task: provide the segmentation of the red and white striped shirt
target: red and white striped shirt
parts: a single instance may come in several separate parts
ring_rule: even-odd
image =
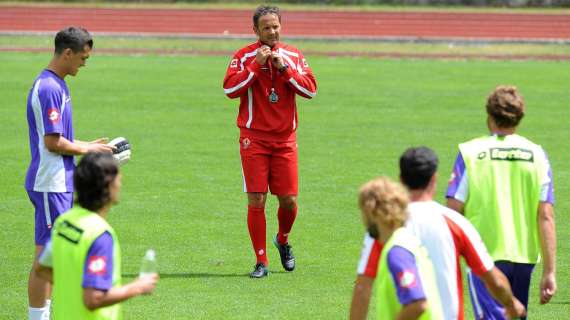
[[[271,49],[279,53],[288,67],[283,72],[279,72],[271,63],[269,59],[265,65],[259,65],[255,60],[258,49],[262,44],[258,41],[241,49],[235,53],[227,69],[223,85],[225,94],[230,98],[240,98],[239,113],[237,119],[237,125],[240,129],[240,135],[270,141],[294,141],[298,118],[295,98],[296,94],[309,99],[316,95],[316,81],[308,64],[299,50],[289,45],[283,43],[279,43]],[[268,100],[273,88],[279,100],[274,103]]]
[[[406,225],[420,240],[426,248],[434,266],[437,283],[442,301],[446,302],[447,306],[444,311],[445,319],[464,319],[463,296],[463,287],[459,259],[461,255],[475,274],[481,275],[494,268],[494,261],[490,256],[479,234],[470,222],[460,214],[433,201],[411,202],[408,208],[410,215]],[[364,246],[358,268],[358,274],[375,278],[377,273],[378,261],[383,247],[366,233],[364,241]]]

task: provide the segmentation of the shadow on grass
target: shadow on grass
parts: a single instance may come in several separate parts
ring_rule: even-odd
[[[249,273],[242,273],[244,274],[236,273],[231,274],[225,273],[167,273],[160,273],[160,279],[181,278],[186,278],[190,279],[195,278],[230,278],[234,277],[236,278],[245,277],[249,277]],[[122,274],[122,278],[137,278],[140,274]],[[270,275],[273,274],[284,274],[289,272],[281,271],[270,271]]]

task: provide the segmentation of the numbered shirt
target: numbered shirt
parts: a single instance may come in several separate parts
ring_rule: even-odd
[[[27,103],[27,118],[29,130],[29,145],[31,156],[31,161],[27,173],[25,184],[26,190],[40,192],[73,192],[73,183],[74,157],[69,155],[62,155],[50,152],[44,144],[44,136],[52,134],[58,134],[73,142],[74,138],[72,119],[72,107],[70,94],[65,81],[50,70],[43,70],[36,79],[29,93]]]

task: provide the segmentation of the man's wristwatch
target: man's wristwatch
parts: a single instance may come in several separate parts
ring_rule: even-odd
[[[286,64],[284,66],[278,69],[279,72],[283,72],[288,68],[290,67]]]

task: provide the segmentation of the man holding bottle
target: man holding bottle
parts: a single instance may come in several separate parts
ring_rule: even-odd
[[[59,217],[54,226],[51,239],[40,256],[35,270],[36,274],[54,284],[53,298],[56,302],[53,306],[53,319],[121,319],[120,302],[139,295],[152,293],[158,280],[158,273],[145,275],[126,285],[121,285],[121,256],[119,242],[113,229],[106,220],[111,205],[118,203],[121,186],[121,176],[116,162],[111,154],[90,153],[83,157],[75,171],[74,180],[77,197],[76,201],[78,205]]]

